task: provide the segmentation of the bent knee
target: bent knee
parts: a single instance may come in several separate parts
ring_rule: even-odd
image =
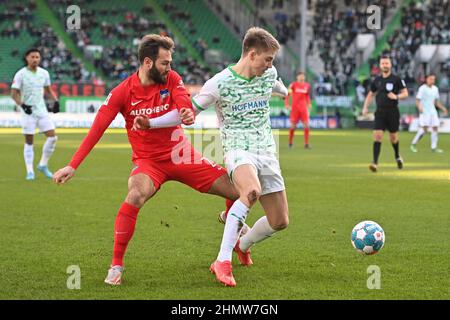
[[[138,189],[131,189],[128,193],[127,197],[126,198],[126,202],[127,202],[139,208],[143,206],[143,205],[149,197],[148,193]]]
[[[257,187],[252,187],[254,188],[250,188],[245,192],[244,193],[247,199],[250,204],[250,206],[253,206],[258,200],[261,195],[261,189]]]
[[[286,217],[286,218],[281,219],[276,221],[272,224],[271,225],[272,229],[279,231],[287,228],[289,224],[289,218]]]

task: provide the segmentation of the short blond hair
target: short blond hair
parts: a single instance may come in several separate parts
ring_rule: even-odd
[[[244,56],[252,49],[256,49],[257,53],[273,50],[280,50],[280,43],[276,40],[274,36],[267,31],[261,28],[257,27],[253,27],[248,29],[244,37],[242,51],[242,55]]]

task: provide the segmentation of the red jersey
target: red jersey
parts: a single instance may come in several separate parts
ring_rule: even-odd
[[[168,74],[166,83],[142,86],[137,72],[126,79],[113,89],[99,109],[91,128],[73,157],[69,165],[76,169],[81,163],[98,141],[119,112],[123,115],[126,122],[126,127],[129,141],[131,145],[133,154],[133,160],[149,158],[155,160],[170,160],[173,147],[181,142],[188,142],[180,126],[143,130],[131,130],[135,117],[139,115],[145,115],[149,118],[159,117],[172,110],[184,107],[192,108],[190,96],[185,87],[181,78],[176,72],[171,70]],[[179,128],[181,132],[174,134],[174,141],[172,141],[172,133]]]
[[[306,82],[301,83],[299,82],[293,82],[289,87],[289,93],[285,100],[286,107],[289,103],[289,96],[293,95],[292,96],[292,109],[297,109],[297,108],[301,109],[305,109],[310,103],[310,93],[311,91],[310,84]]]

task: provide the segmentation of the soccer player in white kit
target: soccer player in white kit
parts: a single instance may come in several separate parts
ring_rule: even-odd
[[[33,164],[34,158],[34,149],[33,145],[35,130],[37,126],[40,133],[44,133],[47,138],[42,150],[42,155],[37,168],[40,171],[46,176],[51,179],[53,175],[48,168],[48,162],[55,149],[57,138],[55,131],[55,126],[48,113],[44,99],[44,93],[54,100],[53,109],[54,113],[59,112],[59,105],[58,98],[50,86],[50,77],[48,71],[38,66],[41,58],[39,49],[33,48],[26,51],[25,58],[27,65],[21,69],[15,74],[11,87],[11,95],[16,104],[21,107],[22,119],[22,131],[25,137],[24,154],[24,158],[27,172],[26,179],[31,180],[35,179]]]
[[[438,138],[439,117],[436,108],[437,107],[442,110],[444,115],[448,114],[447,110],[439,101],[439,91],[435,84],[435,74],[428,74],[426,77],[426,83],[419,87],[416,97],[416,106],[419,111],[419,129],[411,144],[410,148],[412,152],[418,152],[416,145],[418,142],[428,130],[428,128],[432,127],[431,136],[431,151],[438,153],[443,153],[442,149],[437,148]]]
[[[244,38],[241,58],[236,64],[228,67],[206,82],[198,94],[192,100],[196,109],[203,110],[214,104],[219,119],[225,165],[229,175],[240,196],[230,209],[226,221],[220,251],[217,258],[209,268],[218,281],[228,286],[235,286],[236,282],[232,273],[231,261],[233,249],[237,252],[241,265],[249,266],[253,263],[250,257],[250,249],[253,245],[266,239],[289,225],[288,206],[284,183],[276,153],[276,147],[271,127],[269,101],[273,92],[287,97],[288,91],[281,81],[277,80],[277,71],[272,63],[280,47],[278,41],[264,29],[253,27],[248,30]],[[244,236],[241,232],[250,208],[259,200],[265,212],[265,216],[261,217]]]

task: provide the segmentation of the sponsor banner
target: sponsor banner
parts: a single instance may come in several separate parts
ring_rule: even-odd
[[[317,129],[337,129],[339,126],[339,121],[337,117],[333,116],[326,117],[320,116],[310,117],[310,128]],[[275,116],[271,118],[271,122],[272,128],[277,129],[290,128],[290,122],[289,117],[285,116]],[[297,128],[303,128],[302,122],[298,122]]]
[[[314,98],[318,107],[335,107],[350,108],[352,105],[353,101],[353,97],[349,96],[315,96]]]
[[[450,119],[448,118],[440,118],[439,132],[443,132],[450,133]],[[417,131],[419,127],[419,118],[414,118],[410,124],[408,130],[410,132],[417,132]]]
[[[50,118],[54,121],[56,128],[90,128],[95,118],[96,114],[90,113],[56,113],[58,114],[49,113]],[[21,127],[21,112],[0,112],[0,127]],[[110,128],[125,128],[125,121],[122,115],[118,114],[109,127]]]
[[[13,100],[11,96],[0,96],[0,112],[12,112],[16,110],[16,104],[14,100]]]
[[[105,97],[97,97],[93,96],[87,97],[73,97],[59,96],[60,106],[60,112],[79,113],[95,113],[105,100]],[[16,104],[14,100],[10,96],[4,95],[0,95],[0,112],[11,112],[16,111]],[[52,105],[52,102],[49,104]]]
[[[105,100],[107,96],[73,96],[59,95],[60,107],[60,112],[77,113],[93,113],[97,112],[99,108]],[[284,116],[288,115],[288,111],[284,108],[284,101],[277,97],[272,97],[269,103],[270,107],[270,116]],[[9,94],[7,95],[0,95],[0,112],[10,112],[15,111],[15,103]],[[186,86],[192,97],[194,96],[202,86],[198,86],[190,85],[192,86]],[[238,109],[242,107],[238,105]],[[215,110],[211,108],[207,110]]]
[[[60,103],[61,111],[71,113],[94,113],[98,111],[98,110],[105,100],[105,97],[98,97],[92,96],[90,97],[60,97]]]
[[[50,118],[54,121],[56,128],[90,128],[95,118],[96,113],[69,113],[58,113],[57,114],[49,113]],[[189,128],[197,129],[206,128],[204,129],[218,128],[218,120],[215,112],[212,110],[200,113],[197,117],[194,125],[186,127]],[[310,117],[310,127],[316,129],[335,129],[339,127],[339,122],[337,118],[333,116],[328,118],[322,117]],[[21,127],[21,112],[0,112],[0,127]],[[279,129],[290,128],[290,123],[289,118],[285,116],[271,117],[272,128]],[[119,113],[109,127],[110,128],[125,128],[125,121],[122,115]],[[301,122],[297,127],[302,128]]]
[[[54,121],[56,128],[90,128],[92,125],[96,115],[96,113],[56,113],[58,114],[49,113],[50,118]],[[195,125],[189,126],[189,128],[199,129],[202,128],[218,128],[218,121],[215,112],[203,112],[196,117]],[[0,127],[21,127],[21,112],[0,112]],[[125,128],[125,120],[121,114],[119,113],[108,128]]]
[[[89,96],[104,97],[106,94],[106,90],[105,85],[85,84],[75,84],[57,83],[53,83],[51,86],[52,88],[58,96]],[[11,82],[0,82],[0,95],[10,95]]]

